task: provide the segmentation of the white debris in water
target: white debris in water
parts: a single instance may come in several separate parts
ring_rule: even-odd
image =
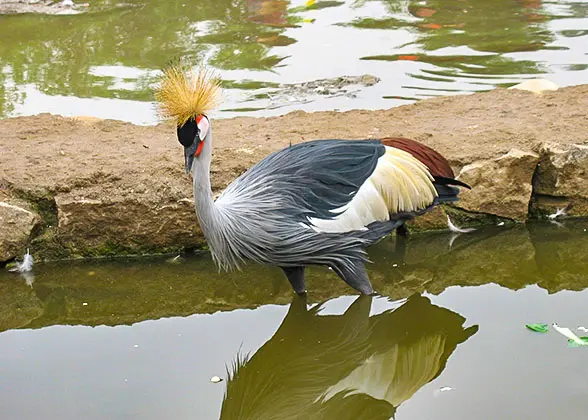
[[[450,250],[452,247],[454,242],[459,235],[460,234],[452,233],[448,245]]]
[[[475,228],[461,228],[453,224],[449,216],[450,215],[447,215],[447,219],[448,227],[451,232],[458,233],[468,233],[472,232],[476,230]]]
[[[34,260],[28,249],[27,250],[27,251],[23,257],[23,261],[20,263],[14,268],[9,271],[23,273],[32,271]]]
[[[442,393],[454,390],[454,388],[447,386],[445,386],[435,390],[433,393],[435,397],[437,397]]]
[[[391,266],[394,267],[398,267],[398,265],[399,264],[395,263]]]
[[[34,260],[28,249],[27,248],[27,253],[25,254],[23,258],[23,263],[19,264],[18,268],[20,272],[28,272],[32,271]]]
[[[139,346],[140,345],[136,344],[132,347],[137,348],[139,348]]]
[[[506,222],[502,221],[498,223],[497,222],[497,226],[503,226],[506,224],[504,223]]]
[[[558,208],[555,213],[547,215],[547,218],[550,220],[554,220],[559,217],[568,215],[567,214],[568,207],[564,207],[562,208]]]
[[[182,258],[181,254],[178,254],[178,255],[172,258],[167,259],[166,262],[172,264],[178,264],[182,262]]]
[[[210,382],[214,383],[218,383],[222,381],[223,379],[218,376],[213,376],[210,378]]]
[[[588,328],[582,326],[578,326],[580,327],[577,327],[577,330],[584,332],[588,332]]]
[[[555,225],[559,227],[557,228],[563,228],[564,226],[564,224],[555,220],[549,220],[550,223]]]
[[[21,275],[25,280],[25,284],[30,287],[32,288],[35,278],[34,274],[31,272],[25,272],[21,273]]]
[[[88,306],[88,303],[87,302],[83,302],[82,305],[83,306]]]
[[[568,328],[558,326],[557,323],[553,323],[552,326],[555,330],[566,337],[570,340],[571,340],[576,344],[580,346],[587,346],[588,344],[588,343],[584,341],[581,339]]]

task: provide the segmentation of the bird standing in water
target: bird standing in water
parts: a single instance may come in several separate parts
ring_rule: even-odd
[[[181,65],[173,65],[166,69],[156,94],[162,116],[176,120],[178,141],[184,146],[186,173],[192,172],[196,215],[215,261],[220,268],[227,270],[238,268],[247,260],[277,266],[283,270],[296,293],[306,293],[304,267],[311,265],[329,266],[350,286],[364,294],[374,294],[365,266],[367,259],[365,249],[411,219],[426,212],[441,203],[455,201],[460,190],[451,185],[468,186],[452,178],[453,174],[446,160],[434,150],[409,139],[361,140],[316,140],[293,145],[270,155],[242,174],[214,202],[211,189],[210,170],[212,151],[212,129],[207,113],[217,105],[220,91],[219,80],[206,70],[188,71]]]

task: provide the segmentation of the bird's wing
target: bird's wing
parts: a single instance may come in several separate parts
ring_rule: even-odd
[[[323,232],[345,232],[364,229],[373,222],[390,220],[390,215],[422,211],[433,203],[436,196],[433,180],[426,166],[410,154],[402,150],[385,146],[378,140],[347,141],[343,140],[319,140],[299,144],[272,154],[250,169],[229,186],[216,202],[221,206],[234,205],[242,207],[247,203],[266,215],[277,210],[312,229]]]
[[[421,162],[427,167],[434,178],[437,185],[456,185],[470,189],[470,186],[456,179],[453,171],[447,159],[434,149],[414,140],[406,138],[397,137],[395,138],[382,138],[383,145],[406,151]]]
[[[454,178],[455,176],[453,171],[447,160],[437,151],[421,143],[411,139],[405,138],[398,137],[394,138],[383,138],[382,142],[384,145],[403,150],[409,153],[426,165],[434,177],[438,176],[448,178]]]

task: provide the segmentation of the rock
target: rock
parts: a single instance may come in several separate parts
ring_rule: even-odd
[[[534,193],[531,201],[530,210],[532,216],[539,217],[555,214],[559,209],[566,209],[566,215],[573,214],[572,210],[568,208],[570,201],[565,197],[553,197]]]
[[[38,215],[28,210],[5,201],[0,201],[0,262],[8,261],[23,253],[33,231],[38,224],[40,220]]]
[[[443,230],[447,230],[447,217],[446,213],[442,207],[435,207],[430,211],[408,222],[407,225],[411,231],[416,231]]]
[[[559,89],[558,85],[546,79],[531,79],[510,87],[509,89],[514,89],[528,91],[539,94],[545,91],[555,91]]]
[[[456,203],[457,207],[470,211],[490,214],[519,221],[523,221],[527,218],[529,202],[532,194],[532,178],[539,159],[538,154],[512,149],[508,153],[495,159],[478,161],[463,167],[457,178],[471,186],[472,190],[461,190],[460,201]]]
[[[173,202],[154,202],[136,197],[130,199],[113,195],[113,199],[83,199],[67,194],[56,195],[58,215],[58,235],[71,252],[86,256],[97,255],[112,255],[124,253],[146,253],[176,250],[203,245],[201,235],[198,229],[196,217],[191,199],[186,199]]]
[[[588,214],[588,146],[577,144],[563,145],[552,143],[543,143],[539,149],[540,159],[533,182],[534,192],[533,209],[540,212],[552,212],[557,208],[564,207],[568,204],[573,204],[568,214],[579,216]]]

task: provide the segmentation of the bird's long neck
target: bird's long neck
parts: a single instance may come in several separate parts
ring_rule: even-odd
[[[234,236],[233,225],[230,207],[218,205],[213,199],[210,176],[210,168],[212,153],[212,133],[209,129],[200,155],[194,159],[192,166],[195,208],[202,232],[206,239],[213,258],[220,268],[227,270],[239,268],[243,258],[233,242]]]
[[[210,168],[212,152],[212,132],[210,130],[204,141],[200,155],[194,159],[192,167],[194,200],[196,213],[203,233],[209,243],[213,240],[212,235],[216,227],[218,216],[218,211],[215,206],[212,193],[210,175]]]
[[[227,219],[225,214],[214,202],[212,193],[210,175],[210,168],[212,152],[212,134],[210,130],[207,136],[206,136],[202,150],[199,156],[195,158],[192,166],[195,209],[201,230],[206,239],[214,260],[222,269],[229,269],[238,267],[238,258],[234,253],[229,245],[231,235],[226,232],[230,224]]]

